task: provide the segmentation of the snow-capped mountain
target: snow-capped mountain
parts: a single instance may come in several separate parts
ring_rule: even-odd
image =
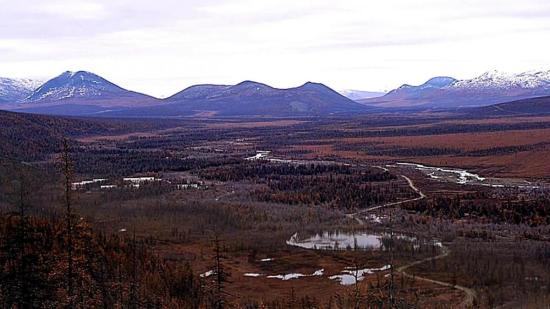
[[[528,98],[550,95],[550,71],[544,71],[526,72],[517,74],[505,73],[497,71],[488,71],[473,79],[458,80],[448,77],[436,77],[419,86],[404,85],[392,91],[380,98],[362,100],[361,103],[387,107],[436,107],[440,108],[450,107],[483,106]]]
[[[473,79],[457,81],[453,86],[453,88],[462,89],[488,89],[486,88],[501,89],[505,90],[517,88],[522,89],[528,89],[547,88],[550,84],[550,71],[527,72],[516,74],[511,74],[494,70],[486,72],[479,76]]]
[[[344,96],[350,99],[354,100],[358,100],[371,98],[380,97],[386,94],[384,92],[366,91],[350,89],[344,89],[344,90],[337,91]]]
[[[64,101],[68,100],[75,101],[81,101],[85,100],[89,103],[96,100],[106,101],[107,100],[142,99],[149,98],[148,96],[127,90],[120,87],[95,74],[84,71],[73,72],[68,71],[48,81],[30,94],[24,101],[28,103],[44,103]]]
[[[43,83],[43,81],[31,79],[18,79],[4,78],[0,77],[0,102],[9,103],[15,103],[27,97],[37,88]]]
[[[345,97],[323,84],[309,82],[299,87],[286,89],[278,89],[265,84],[251,81],[245,81],[235,85],[197,85],[189,87],[165,99],[158,99],[124,89],[90,72],[78,71],[80,72],[66,72],[50,80],[34,91],[21,103],[15,106],[9,106],[9,109],[33,113],[67,115],[85,115],[119,117],[175,117],[199,115],[238,116],[270,116],[277,117],[300,116],[314,116],[361,112],[368,111],[369,108]]]

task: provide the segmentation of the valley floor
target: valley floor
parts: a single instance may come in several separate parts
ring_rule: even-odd
[[[74,165],[71,193],[75,212],[97,233],[121,240],[120,248],[131,248],[137,240],[144,250],[137,270],[139,295],[120,293],[116,300],[157,298],[167,309],[177,303],[192,308],[208,308],[221,300],[237,308],[392,308],[505,308],[509,307],[538,308],[549,303],[550,270],[548,263],[550,222],[549,167],[543,160],[550,152],[550,117],[468,119],[455,115],[432,114],[407,116],[382,115],[343,119],[251,120],[214,120],[137,124],[117,120],[116,124],[103,119],[92,134],[73,134],[69,155]],[[44,220],[64,217],[63,185],[55,161],[61,151],[55,145],[42,155],[32,154],[22,166],[20,160],[4,160],[2,165],[1,194],[2,217],[7,219],[20,205],[17,196],[26,196],[29,215]],[[150,266],[173,269],[187,265],[192,269],[188,288],[174,292],[177,276],[171,273],[159,280]],[[23,193],[14,181],[23,171],[31,176],[26,180],[33,193]],[[121,258],[120,267],[132,270],[131,257]],[[118,284],[133,287],[132,272]],[[163,296],[155,294],[152,282],[162,286]],[[35,148],[43,147],[42,141],[27,139]],[[6,244],[10,230],[4,227],[2,243]],[[3,301],[12,292],[0,289]],[[192,305],[181,299],[197,299]],[[62,248],[55,252],[62,258]]]

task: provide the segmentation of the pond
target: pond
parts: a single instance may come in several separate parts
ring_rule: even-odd
[[[302,237],[296,232],[286,243],[289,245],[306,249],[321,250],[370,250],[383,249],[384,245],[384,239],[389,239],[390,235],[386,233],[379,233],[379,234],[364,232],[325,232],[306,237]],[[410,241],[414,241],[414,238],[403,235],[394,234],[395,239]]]

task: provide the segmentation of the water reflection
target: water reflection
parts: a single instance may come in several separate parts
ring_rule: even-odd
[[[389,238],[389,234],[376,234],[365,232],[323,232],[307,237],[302,237],[296,232],[286,243],[289,245],[306,249],[321,250],[369,250],[384,249],[388,244]],[[403,235],[394,235],[395,239],[410,241],[414,241],[416,239]]]

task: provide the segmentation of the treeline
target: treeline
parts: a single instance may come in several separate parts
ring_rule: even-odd
[[[403,156],[407,157],[428,156],[453,155],[458,155],[462,153],[462,151],[457,149],[447,148],[423,147],[390,147],[374,143],[362,143],[360,144],[339,144],[334,147],[335,150],[346,151],[359,151],[364,152],[369,155],[380,156]]]
[[[476,218],[481,219],[489,223],[525,224],[531,226],[550,225],[550,199],[546,196],[542,195],[532,198],[523,198],[511,197],[507,199],[500,199],[489,197],[485,192],[477,192],[450,197],[448,196],[440,196],[433,198],[420,200],[413,203],[408,203],[402,207],[408,210],[413,210],[428,215],[441,218],[453,219]]]
[[[487,149],[477,150],[465,152],[464,155],[468,156],[477,157],[495,155],[501,155],[514,154],[520,152],[538,150],[547,148],[550,144],[546,142],[538,143],[533,144],[512,146],[496,147],[491,148]]]
[[[320,138],[348,138],[371,137],[411,136],[436,135],[460,133],[470,133],[491,132],[515,130],[522,130],[545,129],[550,128],[550,122],[542,122],[509,123],[489,124],[435,124],[431,126],[421,127],[397,128],[390,127],[378,130],[350,131],[340,130],[336,129],[332,130],[313,130],[298,138],[302,140]]]
[[[349,165],[337,164],[323,164],[309,163],[305,164],[283,163],[274,163],[263,161],[243,161],[239,164],[220,166],[211,168],[207,168],[196,171],[196,174],[203,178],[211,180],[228,181],[235,181],[265,178],[268,180],[277,180],[284,176],[300,177],[311,176],[326,175],[330,177],[335,177],[338,175],[347,175],[354,178],[354,180],[362,182],[368,182],[387,181],[396,179],[396,177],[388,172],[376,170],[378,169],[353,167]]]
[[[396,198],[404,197],[409,197],[412,193],[405,187],[401,187],[397,183],[369,184],[372,179],[369,175],[355,175],[351,176],[337,175],[332,175],[326,176],[307,176],[301,177],[281,176],[274,180],[269,181],[267,188],[259,189],[255,190],[253,194],[257,198],[262,201],[290,204],[305,204],[328,205],[335,208],[342,209],[347,209],[364,208],[396,200]]]
[[[373,144],[369,145],[361,144],[346,144],[338,145],[334,147],[336,150],[353,151],[359,151],[364,152],[370,155],[381,156],[417,157],[426,156],[440,156],[445,155],[462,156],[479,157],[497,155],[501,155],[514,154],[519,152],[539,150],[548,147],[549,143],[538,143],[534,144],[491,148],[478,150],[466,151],[458,149],[443,147],[445,148],[425,147],[385,147],[382,145]]]
[[[550,128],[550,122],[539,122],[486,124],[482,123],[476,124],[436,124],[420,127],[393,127],[398,125],[390,122],[383,127],[372,129],[373,124],[368,122],[346,123],[346,127],[354,127],[359,129],[351,130],[342,130],[342,128],[335,125],[310,124],[307,130],[299,131],[285,130],[280,129],[276,132],[271,132],[272,135],[265,135],[266,139],[262,141],[261,146],[266,149],[278,149],[292,145],[300,145],[309,144],[322,145],[326,139],[333,140],[351,138],[388,137],[401,136],[422,136],[464,133],[496,132],[514,130],[525,130],[546,129]],[[434,123],[427,121],[420,120],[415,124],[428,123]]]
[[[278,164],[269,163],[262,161],[257,162],[243,162],[239,164],[222,166],[209,168],[201,169],[196,172],[200,177],[211,180],[228,181],[238,181],[248,179],[256,179],[268,177],[276,177],[282,175],[304,176],[317,175],[325,173],[342,174],[350,174],[353,172],[349,166],[333,164]]]
[[[223,181],[238,181],[249,180],[265,185],[251,192],[253,196],[260,201],[290,204],[328,205],[335,208],[346,209],[363,208],[389,201],[411,194],[408,189],[390,181],[396,179],[395,175],[374,168],[354,167],[348,165],[334,164],[308,164],[274,163],[263,161],[254,161],[231,165],[227,165],[203,169],[196,171],[197,175],[205,179]]]
[[[195,169],[200,169],[215,166],[238,163],[242,159],[226,155],[221,155],[216,157],[194,158],[189,158],[177,155],[165,150],[148,151],[115,149],[105,150],[91,150],[84,148],[75,149],[72,154],[75,158],[75,168],[77,173],[88,174],[96,176],[125,176],[137,173],[171,171],[185,171]]]

